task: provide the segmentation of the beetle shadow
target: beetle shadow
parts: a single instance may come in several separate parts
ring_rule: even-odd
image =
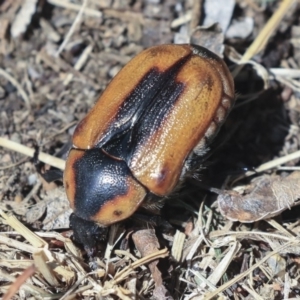
[[[229,116],[214,141],[210,144],[208,153],[199,163],[199,170],[193,176],[193,178],[188,178],[179,193],[175,196],[187,205],[192,205],[196,212],[202,200],[206,199],[205,205],[211,205],[216,199],[217,195],[207,192],[211,187],[216,188],[223,189],[226,181],[226,189],[237,178],[242,176],[245,172],[254,169],[263,163],[271,160],[275,157],[284,149],[291,122],[288,114],[286,110],[281,96],[282,90],[280,86],[275,84],[268,89],[262,92],[255,98],[250,96],[245,97],[263,89],[263,82],[250,67],[246,67],[235,82],[236,91],[239,98]],[[247,184],[252,178],[244,178],[239,184]],[[165,208],[167,212],[174,216],[174,212],[168,208],[168,201]],[[250,102],[249,98],[254,98]]]
[[[268,89],[260,93],[257,98],[253,98],[252,101],[248,101],[243,95],[255,92],[261,89],[260,85],[262,84],[261,79],[249,74],[249,78],[242,76],[236,82],[237,91],[243,99],[237,100],[236,104],[216,139],[211,146],[213,154],[209,159],[210,166],[207,170],[207,177],[217,185],[223,184],[226,177],[231,176],[239,176],[245,171],[251,170],[279,155],[284,148],[291,122],[284,106],[282,96],[282,88],[275,84]],[[218,147],[221,143],[222,147]]]

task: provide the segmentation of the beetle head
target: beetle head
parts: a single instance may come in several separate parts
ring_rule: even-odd
[[[79,217],[74,214],[71,214],[70,219],[70,226],[73,230],[73,237],[76,242],[83,244],[88,256],[93,257],[97,251],[99,242],[103,241],[106,239],[108,231],[108,227],[99,227],[95,222],[87,221]]]

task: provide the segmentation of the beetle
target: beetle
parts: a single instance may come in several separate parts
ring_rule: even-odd
[[[190,44],[162,45],[148,48],[132,59],[112,80],[89,113],[78,124],[73,135],[73,146],[69,153],[63,179],[67,196],[76,217],[96,224],[103,228],[130,217],[141,206],[145,205],[149,199],[160,199],[170,195],[175,188],[184,178],[194,157],[203,156],[209,143],[226,118],[234,103],[234,85],[232,77],[224,61],[206,48]]]

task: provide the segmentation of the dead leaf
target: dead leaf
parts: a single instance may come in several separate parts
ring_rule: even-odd
[[[300,203],[296,202],[300,197],[300,172],[295,172],[284,178],[277,176],[264,176],[257,179],[251,183],[251,184],[243,194],[233,190],[229,191],[222,191],[214,189],[211,190],[219,194],[218,199],[218,203],[221,213],[227,218],[233,221],[238,221],[247,223],[270,218],[278,215],[285,210]]]
[[[136,247],[143,257],[147,256],[158,251],[160,246],[157,238],[154,229],[143,229],[145,230],[140,230],[133,233],[132,238]],[[158,260],[154,260],[148,264],[148,266],[151,272],[153,279],[155,283],[155,288],[153,294],[154,299],[173,299],[169,298],[167,289],[163,285],[162,275],[158,268],[157,269]]]

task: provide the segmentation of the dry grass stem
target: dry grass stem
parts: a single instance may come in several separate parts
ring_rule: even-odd
[[[54,275],[53,271],[50,267],[48,263],[48,258],[43,249],[42,249],[34,252],[33,255],[34,263],[37,268],[44,278],[50,285],[55,287],[59,286],[59,283]]]
[[[255,167],[255,171],[247,171],[245,174],[245,176],[251,176],[257,173],[263,172],[280,166],[281,165],[291,161],[299,158],[300,156],[300,150],[299,150],[285,156],[280,157],[268,162],[263,164],[256,168]]]
[[[82,5],[75,4],[69,1],[65,0],[48,0],[49,3],[55,6],[57,6],[72,10],[79,11],[82,9]],[[85,8],[83,13],[87,16],[96,17],[96,18],[100,18],[102,17],[102,13],[99,11],[89,8]]]
[[[215,285],[208,279],[203,276],[200,272],[196,272],[192,270],[191,269],[191,273],[192,273],[197,277],[199,278],[201,282],[201,286],[200,287],[202,291],[206,291],[207,287],[210,291],[215,291],[217,289]]]
[[[268,21],[253,42],[247,49],[240,61],[240,65],[248,61],[259,52],[264,48],[272,34],[274,33],[277,27],[287,13],[295,3],[295,0],[283,0],[280,4],[280,5],[276,11]]]
[[[86,62],[89,56],[92,51],[93,47],[94,46],[90,45],[85,48],[80,57],[76,63],[74,67],[75,70],[79,71],[83,66]],[[68,74],[66,78],[63,83],[64,85],[68,85],[72,79],[73,78],[73,74]]]
[[[292,234],[277,222],[273,219],[270,219],[266,221],[268,222],[268,223],[275,228],[285,236],[292,238],[296,235],[294,235]]]
[[[124,233],[124,232],[119,235],[117,239],[116,237],[119,230],[119,224],[115,224],[113,225],[112,225],[109,231],[108,240],[104,256],[108,261],[111,256],[112,252],[112,251],[115,245],[123,235]]]
[[[40,182],[37,182],[33,188],[23,200],[22,203],[24,204],[28,202],[32,197],[32,196],[36,195],[38,191],[41,187],[42,186],[42,182],[38,181]]]
[[[30,100],[28,96],[22,87],[17,81],[17,80],[4,70],[5,69],[0,68],[0,75],[1,75],[7,79],[13,86],[15,86],[19,93],[23,99],[26,107],[29,111],[31,108]]]
[[[0,137],[0,147],[3,147],[16,152],[32,157],[34,156],[35,150],[26,146],[20,144],[7,139],[2,137]],[[50,155],[42,152],[40,152],[38,158],[41,161],[51,166],[55,167],[59,169],[64,170],[65,166],[65,161],[63,160]]]
[[[171,254],[174,259],[178,262],[180,262],[182,256],[183,248],[185,240],[185,234],[177,230],[174,237],[173,245],[171,250]]]
[[[292,239],[291,239],[285,244],[279,247],[273,251],[268,254],[262,259],[257,263],[244,272],[238,275],[221,286],[217,288],[214,292],[210,293],[205,296],[205,300],[209,300],[216,296],[221,292],[225,290],[248,275],[263,264],[265,262],[273,255],[279,253],[283,250],[295,244],[298,245],[300,242],[298,239],[294,238]]]
[[[27,158],[23,158],[25,159],[22,159],[18,162],[4,167],[0,167],[0,171],[3,170],[1,171],[11,168],[13,168],[21,164],[22,164],[27,161]]]
[[[295,69],[279,68],[272,68],[268,70],[270,73],[276,76],[281,76],[289,78],[300,78],[300,70]]]
[[[1,235],[1,239],[0,244],[4,244],[12,248],[17,249],[22,249],[22,251],[33,254],[35,250],[36,251],[37,248],[34,246],[29,245],[25,243],[18,241],[15,240],[11,238],[9,238],[3,235]]]
[[[296,0],[283,0],[280,5],[276,11],[268,21],[252,43],[247,49],[241,58],[238,65],[234,70],[232,74],[235,78],[244,67],[244,64],[249,63],[252,58],[264,48],[272,34],[274,33],[277,27],[286,14],[289,9],[293,6]]]
[[[145,265],[154,260],[158,260],[157,259],[166,257],[170,254],[169,253],[167,248],[161,250],[144,257],[134,262],[129,266],[117,273],[113,280],[116,283],[118,283],[126,279],[133,271],[135,269],[143,265]]]
[[[174,20],[171,24],[171,28],[176,28],[191,21],[192,19],[192,11],[188,11],[187,13],[180,17]]]
[[[194,1],[193,3],[191,16],[191,20],[189,26],[190,33],[191,32],[193,32],[200,22],[202,13],[203,0],[198,0],[200,1]]]
[[[71,27],[60,46],[55,54],[56,57],[58,57],[68,43],[71,37],[75,31],[76,27],[79,26],[80,22],[81,22],[82,16],[88,3],[88,0],[83,0],[83,2],[79,11],[76,17],[73,22]]]
[[[47,243],[30,230],[24,225],[14,216],[9,216],[1,210],[0,209],[0,214],[7,224],[13,228],[21,235],[32,245],[35,247],[40,248],[47,246]]]
[[[252,299],[260,300],[264,300],[264,298],[260,297],[260,295],[255,292],[252,288],[245,284],[242,284],[242,287],[254,298]]]
[[[28,283],[23,283],[21,288],[33,295],[38,299],[43,300],[43,299],[48,300],[61,298],[62,294],[51,294],[46,292],[45,293],[43,289]],[[17,279],[13,276],[9,274],[4,272],[5,271],[0,270],[0,276],[6,280],[10,282],[15,282],[16,280]],[[6,290],[9,290],[10,285],[9,287],[8,285]]]
[[[236,255],[240,249],[241,248],[241,244],[237,242],[234,242],[229,245],[230,247],[228,251],[221,261],[218,263],[218,267],[216,268],[208,278],[208,281],[215,285],[217,284],[225,273],[233,259],[234,259]]]
[[[299,178],[290,176],[300,171],[300,50],[299,1],[287,0],[274,1],[228,0],[225,7],[218,0],[202,1],[114,0],[51,0],[45,1],[27,0],[27,11],[22,0],[0,0],[0,58],[0,118],[0,292],[2,297],[12,287],[9,293],[14,300],[33,299],[172,299],[199,300],[216,298],[223,299],[299,299],[300,272],[298,267],[300,263]],[[107,239],[98,239],[93,249],[75,242],[69,218],[71,211],[63,185],[58,180],[49,184],[44,179],[48,175],[60,176],[65,167],[65,159],[71,146],[72,136],[76,126],[91,109],[107,85],[123,66],[144,49],[155,45],[183,43],[188,41],[204,46],[218,53],[224,51],[224,60],[235,77],[236,103],[208,151],[185,162],[187,172],[179,178],[187,177],[164,201],[164,205],[153,196],[149,201],[151,221],[144,224],[141,216],[129,218],[109,228]],[[116,134],[102,149],[106,154],[120,157],[129,167],[129,175],[132,166],[139,162],[131,161],[132,145],[143,146],[135,137],[143,128],[122,134],[127,125],[122,123],[111,127]],[[24,272],[34,264],[37,270],[22,285],[11,285]],[[37,160],[57,169],[41,177],[35,164]],[[136,107],[137,102],[126,102],[122,108],[129,112],[147,114]],[[156,87],[156,73],[165,62],[159,61],[156,69],[152,65],[150,77]],[[129,96],[143,94],[150,102],[152,94],[145,94],[143,84],[141,89],[133,89]],[[215,26],[203,26],[211,22],[218,22],[228,29],[224,32]],[[153,152],[142,160],[156,163],[157,154]],[[84,135],[79,149],[83,150],[88,137]],[[136,212],[143,215],[148,203]],[[120,195],[125,206],[128,193]],[[160,89],[164,97],[168,97],[169,90]],[[218,102],[218,118],[224,113]],[[162,121],[157,128],[163,131],[166,122]],[[147,129],[155,136],[151,121]],[[133,70],[131,74],[132,82],[138,81]],[[124,137],[124,144],[116,149],[116,145]],[[169,163],[164,168],[168,174],[172,167]],[[187,119],[193,115],[192,111],[187,115],[179,115]],[[151,103],[149,109],[156,109],[156,103]],[[37,141],[39,149],[35,150],[33,141]],[[81,184],[76,181],[76,194]],[[180,144],[172,155],[180,152]],[[262,217],[270,218],[250,223]],[[110,92],[119,97],[118,90]],[[144,185],[135,172],[134,177]],[[225,205],[220,205],[220,194]],[[158,116],[168,113],[160,110]],[[89,129],[97,131],[97,125]],[[184,81],[184,89],[189,83]]]

